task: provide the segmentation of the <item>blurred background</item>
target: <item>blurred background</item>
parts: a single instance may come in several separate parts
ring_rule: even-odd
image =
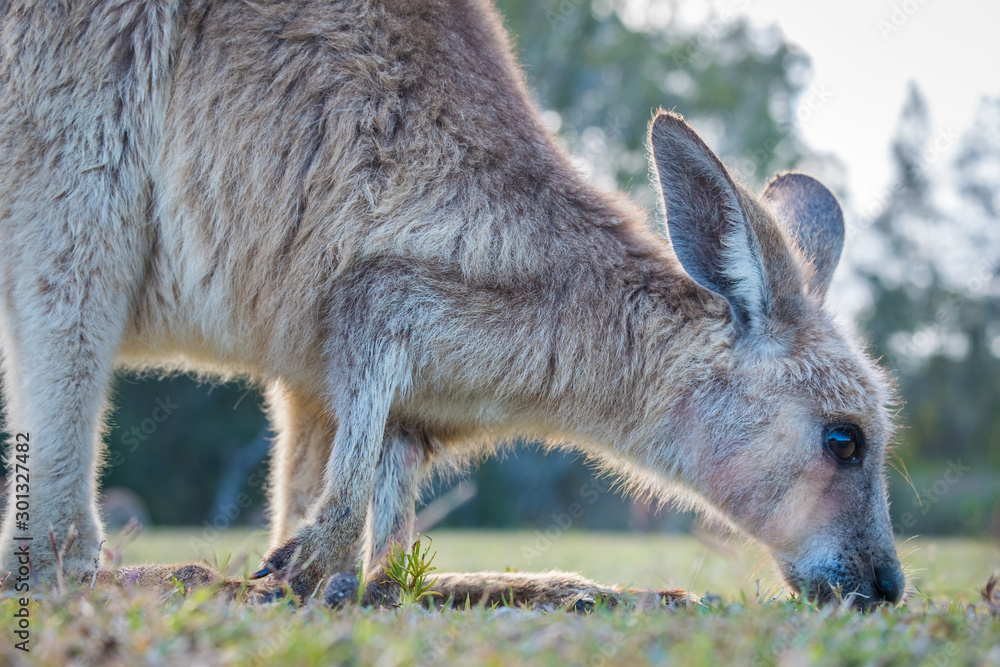
[[[777,170],[796,168],[820,177],[839,195],[847,214],[848,239],[831,297],[843,320],[869,339],[873,351],[898,378],[900,431],[891,474],[892,511],[897,535],[1000,535],[1000,193],[1000,43],[990,33],[1000,24],[997,4],[929,1],[812,3],[771,0],[706,3],[659,0],[502,0],[498,1],[547,124],[564,141],[580,168],[604,188],[620,188],[649,209],[649,223],[662,231],[648,174],[644,138],[652,111],[661,106],[685,114],[738,177],[758,189]],[[162,378],[126,375],[117,379],[104,476],[105,512],[111,525],[121,525],[134,515],[146,525],[261,525],[267,520],[264,493],[269,437],[259,392],[251,386],[204,384],[185,377]],[[461,477],[435,480],[427,494],[422,522],[450,527],[688,531],[711,538],[717,528],[699,524],[689,515],[621,497],[612,480],[599,478],[575,455],[542,453],[527,443]]]

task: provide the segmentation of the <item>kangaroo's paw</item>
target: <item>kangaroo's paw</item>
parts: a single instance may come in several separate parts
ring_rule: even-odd
[[[359,580],[355,575],[348,573],[339,573],[331,577],[324,590],[323,597],[324,602],[329,606],[333,608],[340,608],[351,604],[357,601],[360,584]]]
[[[329,547],[318,530],[305,529],[282,546],[273,549],[263,560],[261,568],[250,577],[251,581],[267,578],[270,582],[287,582],[296,596],[305,601],[320,593],[320,587],[326,577],[328,558],[321,558],[324,554],[328,555]]]
[[[383,607],[391,607],[396,606],[400,603],[402,596],[399,584],[388,579],[383,576],[376,578],[369,578],[366,582],[363,596],[361,601],[364,606]]]
[[[58,532],[50,527],[46,534],[40,531],[34,535],[21,536],[25,531],[14,531],[13,512],[6,519],[10,526],[4,526],[1,542],[11,547],[0,554],[0,591],[6,592],[15,589],[17,583],[30,578],[33,587],[37,586],[43,589],[77,581],[94,573],[94,558],[99,552],[99,546],[102,542],[100,532],[92,523],[88,529],[84,518],[69,524],[69,528]],[[79,531],[77,525],[82,527]]]

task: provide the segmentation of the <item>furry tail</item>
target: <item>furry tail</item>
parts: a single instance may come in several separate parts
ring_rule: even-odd
[[[684,606],[699,603],[698,597],[680,589],[653,590],[631,589],[602,585],[574,573],[552,571],[539,573],[499,572],[445,573],[438,575],[432,588],[439,595],[424,597],[424,605],[449,606],[456,609],[478,606],[492,607],[503,606],[536,609],[571,609],[584,612],[597,605],[647,609]],[[96,579],[101,583],[164,590],[181,588],[185,593],[192,588],[214,586],[217,594],[224,599],[248,602],[272,602],[291,594],[281,581],[249,582],[225,578],[207,566],[196,564],[180,565],[149,565],[121,567],[113,572],[102,571]],[[357,581],[352,575],[354,589],[341,596],[348,603],[356,598]]]
[[[697,597],[679,589],[654,590],[626,589],[602,585],[573,573],[552,571],[540,573],[497,572],[449,573],[439,575],[433,587],[441,597],[424,598],[437,605],[450,604],[454,609],[469,606],[506,606],[536,608],[570,608],[580,611],[586,611],[599,603],[609,607],[621,605],[632,607],[647,608],[680,606],[697,603]]]

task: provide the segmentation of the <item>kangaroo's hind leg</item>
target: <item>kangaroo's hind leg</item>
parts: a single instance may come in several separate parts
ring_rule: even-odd
[[[155,153],[158,104],[166,90],[172,32],[163,25],[159,3],[21,3],[3,19],[3,48],[0,57],[0,344],[2,348],[6,429],[12,436],[7,458],[16,476],[18,464],[30,468],[26,482],[10,477],[10,494],[1,534],[5,570],[22,559],[11,556],[14,537],[30,537],[30,564],[41,581],[54,580],[57,560],[49,541],[50,527],[66,573],[92,569],[102,534],[96,500],[103,414],[115,360],[138,303],[156,235],[150,166]],[[18,451],[19,434],[26,434],[29,451]]]
[[[268,414],[277,437],[272,448],[272,459],[269,488],[270,500],[270,528],[272,546],[288,539],[306,515],[310,506],[322,488],[322,472],[328,458],[336,430],[336,420],[321,402],[305,396],[276,382],[267,389]]]
[[[13,558],[11,549],[4,549],[1,570],[16,569],[29,560],[36,577],[45,583],[57,579],[57,557],[50,544],[49,531],[62,555],[63,572],[68,575],[92,570],[102,534],[97,507],[97,490],[103,420],[114,363],[142,279],[149,228],[124,216],[113,190],[113,178],[101,169],[78,174],[54,167],[44,169],[0,169],[5,192],[0,197],[0,332],[3,355],[3,383],[7,429],[12,437],[8,447],[9,493],[1,537],[4,545],[24,544],[31,557]]]

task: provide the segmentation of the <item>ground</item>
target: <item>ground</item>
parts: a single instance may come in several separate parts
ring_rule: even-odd
[[[481,532],[434,531],[431,551],[440,570],[512,569],[530,571],[558,568],[576,570],[597,581],[653,588],[681,586],[705,597],[704,603],[683,609],[630,612],[598,608],[589,614],[498,609],[438,612],[417,608],[332,611],[315,604],[299,609],[283,604],[261,607],[227,605],[200,593],[155,595],[148,592],[72,589],[42,597],[35,593],[29,607],[30,655],[15,649],[17,599],[0,600],[0,664],[203,665],[253,664],[504,665],[535,664],[819,665],[1000,665],[1000,619],[979,594],[991,574],[1000,572],[1000,547],[987,541],[913,539],[900,546],[912,585],[905,604],[865,615],[832,606],[820,609],[789,598],[781,588],[766,555],[739,542],[720,544],[692,537],[589,533]],[[202,530],[149,530],[122,550],[124,562],[205,560],[238,574],[255,566],[267,540],[263,532]]]

